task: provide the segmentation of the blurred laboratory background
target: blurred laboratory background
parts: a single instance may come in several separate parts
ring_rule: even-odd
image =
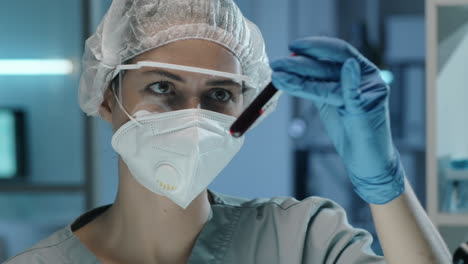
[[[91,208],[112,203],[117,191],[117,156],[110,144],[112,133],[110,126],[102,120],[85,116],[80,110],[77,100],[81,57],[85,39],[94,31],[110,4],[110,0],[17,0],[4,2],[0,11],[0,148],[0,262],[30,247],[56,230],[70,223],[77,217]],[[435,154],[435,145],[446,145],[443,140],[449,138],[457,146],[468,141],[467,134],[449,133],[462,130],[456,124],[466,125],[463,119],[468,112],[444,111],[454,100],[465,102],[468,97],[466,81],[458,88],[449,83],[459,72],[450,73],[443,67],[458,69],[468,58],[468,9],[460,6],[439,7],[436,0],[391,1],[367,0],[236,0],[244,15],[258,25],[263,34],[270,59],[289,56],[288,43],[293,39],[315,35],[338,37],[348,41],[381,68],[383,77],[391,86],[391,121],[394,140],[401,154],[409,180],[422,204],[433,209],[430,213],[431,218],[440,229],[452,252],[458,244],[468,239],[468,206],[467,187],[468,150],[462,147],[454,152],[450,147]],[[248,198],[282,196],[293,196],[299,199],[315,195],[333,199],[345,208],[352,225],[369,230],[374,236],[373,249],[381,254],[369,208],[353,191],[343,166],[321,124],[316,109],[307,101],[283,96],[274,114],[247,135],[243,149],[209,187],[215,191]],[[447,52],[434,50],[431,64],[439,63],[437,85],[452,87],[451,94],[439,98],[434,88],[433,96],[428,96],[427,70],[426,39],[432,39]],[[442,28],[446,33],[427,38],[427,10],[433,10],[432,36]],[[447,123],[426,125],[426,119],[435,120],[435,113]],[[445,130],[426,140],[426,129]],[[445,17],[447,22],[435,19]],[[468,78],[468,71],[462,76]]]

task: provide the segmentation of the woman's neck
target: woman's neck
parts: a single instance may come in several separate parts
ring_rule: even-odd
[[[135,263],[186,263],[191,254],[193,247],[200,232],[207,221],[211,210],[208,194],[206,190],[199,194],[191,204],[184,210],[166,197],[154,194],[138,183],[130,173],[124,162],[119,161],[119,187],[115,203],[108,210],[91,222],[90,232],[95,234],[92,248],[100,247],[96,255],[112,256],[112,262]],[[100,257],[106,259],[109,257]]]

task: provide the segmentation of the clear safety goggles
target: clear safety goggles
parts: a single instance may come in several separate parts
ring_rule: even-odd
[[[128,64],[118,65],[112,74],[112,79],[118,77],[118,90],[112,85],[113,92],[120,107],[130,119],[139,124],[134,113],[159,113],[194,108],[199,108],[233,116],[239,116],[249,103],[250,94],[256,91],[250,91],[245,84],[251,81],[249,77],[242,75],[202,68],[173,64],[149,61],[140,61],[135,64]],[[178,71],[194,73],[188,79]],[[123,77],[125,73],[125,81]],[[196,77],[200,74],[200,78]]]

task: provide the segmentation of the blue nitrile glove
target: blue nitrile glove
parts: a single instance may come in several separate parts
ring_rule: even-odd
[[[297,56],[277,60],[271,63],[273,71],[272,80],[275,87],[292,95],[312,100],[318,108],[321,119],[328,133],[345,165],[355,190],[366,202],[376,204],[385,204],[399,196],[404,190],[404,171],[397,151],[392,142],[388,107],[389,87],[381,78],[379,69],[349,44],[341,40],[323,37],[312,37],[294,41],[290,45],[290,49]]]

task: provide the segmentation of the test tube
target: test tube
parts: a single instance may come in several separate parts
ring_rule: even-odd
[[[274,87],[271,81],[260,93],[244,111],[231,126],[230,132],[233,137],[241,137],[254,123],[271,105],[271,99],[280,91]]]

